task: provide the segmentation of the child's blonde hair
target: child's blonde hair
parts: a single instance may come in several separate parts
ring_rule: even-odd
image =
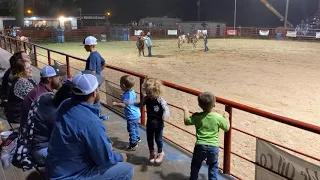
[[[161,81],[154,78],[151,78],[147,77],[144,82],[142,86],[143,88],[143,92],[144,90],[143,94],[146,95],[147,93],[149,97],[150,96],[154,98],[158,98],[159,96],[163,94],[164,90],[163,85]]]

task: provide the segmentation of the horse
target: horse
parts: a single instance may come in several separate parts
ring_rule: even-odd
[[[197,49],[196,48],[196,44],[201,37],[203,37],[203,35],[200,31],[200,33],[189,35],[190,34],[184,35],[180,35],[178,38],[178,48],[181,50],[183,50],[182,47],[183,44],[187,42],[188,43],[190,43],[191,41],[193,50]]]
[[[139,51],[139,56],[140,58],[142,52],[143,56],[145,56],[144,53],[144,40],[142,36],[139,36],[137,40],[136,45]]]

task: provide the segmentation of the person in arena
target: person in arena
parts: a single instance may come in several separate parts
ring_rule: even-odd
[[[204,41],[204,45],[205,49],[204,50],[205,52],[209,51],[209,49],[207,45],[208,43],[208,37],[207,33],[204,33],[204,37],[203,35]]]
[[[49,178],[53,180],[58,180],[62,179],[66,180],[83,179],[113,179],[132,180],[134,172],[132,164],[126,163],[127,158],[126,154],[113,152],[112,150],[103,124],[99,117],[100,106],[94,106],[99,100],[99,86],[104,80],[103,76],[90,74],[84,72],[80,72],[71,80],[75,86],[72,90],[72,97],[62,103],[58,109],[55,124],[49,144],[46,164],[46,168]]]
[[[21,127],[21,129],[17,143],[16,151],[13,157],[12,163],[17,167],[27,170],[31,169],[37,165],[44,165],[47,155],[48,144],[51,137],[52,132],[57,110],[61,103],[65,100],[71,97],[72,93],[71,92],[73,85],[72,81],[66,81],[59,90],[55,94],[51,91],[42,93],[38,98],[34,100],[29,111],[27,121],[25,125]],[[22,157],[24,158],[19,158],[19,156]]]
[[[37,83],[32,77],[32,68],[30,62],[28,62],[23,59],[19,59],[16,63],[13,64],[12,70],[13,78],[11,87],[9,89],[8,97],[8,101],[5,105],[4,107],[5,111],[5,114],[9,123],[20,123],[21,117],[21,113],[23,100],[28,93],[37,85]]]
[[[88,37],[84,39],[83,43],[84,47],[87,52],[90,52],[90,54],[86,62],[86,65],[85,70],[89,70],[99,75],[101,75],[102,70],[106,67],[107,64],[100,54],[96,51],[97,40],[96,38],[92,36],[88,36]]]
[[[150,32],[148,32],[146,36],[143,38],[145,41],[146,47],[147,45],[148,53],[148,57],[151,57],[152,55],[151,51],[152,47],[152,44]]]
[[[26,123],[28,118],[28,113],[31,106],[32,102],[36,99],[42,94],[46,92],[53,92],[53,90],[57,90],[60,88],[61,84],[61,77],[65,75],[65,73],[61,72],[57,66],[45,66],[45,67],[41,69],[40,76],[41,77],[40,82],[36,87],[32,89],[24,99],[24,101],[23,99],[21,119],[20,124],[22,128]]]

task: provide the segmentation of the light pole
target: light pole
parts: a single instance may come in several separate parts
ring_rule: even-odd
[[[83,23],[82,14],[82,8],[79,8],[78,11],[79,11],[80,19],[81,27],[83,27]]]
[[[237,0],[234,0],[235,4],[234,13],[234,31],[236,26],[237,10]]]
[[[286,10],[285,15],[284,28],[287,28],[287,22],[288,14],[289,4],[289,0],[286,0]]]
[[[200,21],[200,4],[201,4],[200,0],[197,1],[198,11],[198,21]]]

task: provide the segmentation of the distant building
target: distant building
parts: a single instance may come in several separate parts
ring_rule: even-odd
[[[68,28],[77,29],[77,18],[75,17],[60,17],[56,18],[48,17],[25,17],[24,20],[24,26],[27,27],[31,28],[48,27],[57,27],[59,26],[63,28]],[[15,18],[15,17],[8,16],[6,17],[0,17],[0,30],[2,30],[7,27],[12,27],[16,25]]]
[[[151,17],[141,18],[138,24],[139,26],[158,27],[177,27],[178,23],[182,22],[181,21],[181,19],[175,18],[169,18],[166,16],[162,17]]]

